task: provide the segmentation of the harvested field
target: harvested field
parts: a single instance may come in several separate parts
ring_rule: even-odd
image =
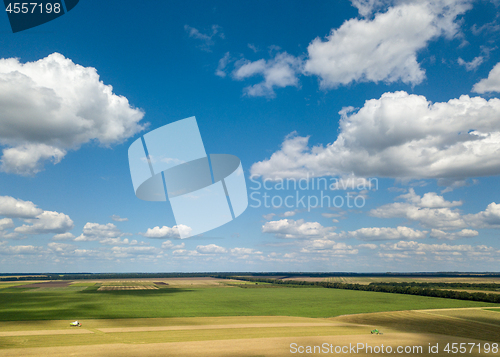
[[[500,326],[494,316],[495,312],[481,309],[445,309],[441,310],[422,310],[404,311],[384,312],[341,316],[331,319],[335,321],[369,325],[380,328],[389,328],[396,331],[401,331],[415,333],[431,333],[457,337],[470,338],[498,343],[498,336],[500,336]],[[480,314],[482,320],[473,320],[472,316]],[[492,319],[486,323],[483,322],[485,318],[489,313]],[[462,318],[455,316],[447,316],[446,314],[462,316]]]
[[[494,312],[496,311],[482,309],[454,309],[432,310],[424,310],[418,311],[422,313],[427,313],[439,316],[445,316],[447,317],[465,321],[473,321],[480,324],[496,326],[500,326],[500,314]]]
[[[476,293],[495,294],[500,294],[500,291],[496,290],[483,290],[465,289],[447,288],[438,288],[438,290],[446,290],[461,291],[471,293],[471,294]]]
[[[313,282],[319,282],[326,281],[327,278],[321,277],[287,277],[280,280],[302,281]]]
[[[21,285],[14,286],[17,288],[46,288],[48,287],[53,288],[57,288],[68,287],[74,281],[50,281],[49,282],[29,283],[31,284]]]
[[[174,330],[166,333],[157,331],[126,333],[99,333],[76,336],[65,335],[63,339],[55,340],[56,335],[51,340],[50,336],[23,336],[23,340],[5,340],[4,347],[1,351],[2,356],[9,357],[35,356],[40,357],[63,357],[74,355],[82,356],[139,357],[173,356],[182,357],[202,356],[211,357],[253,357],[260,356],[275,357],[288,356],[294,353],[291,346],[317,346],[316,353],[301,353],[301,355],[326,355],[325,350],[321,351],[320,346],[328,346],[328,355],[333,355],[329,348],[356,346],[361,345],[360,350],[353,353],[342,353],[342,355],[373,356],[373,353],[366,353],[365,346],[377,347],[383,346],[391,348],[393,353],[400,345],[416,352],[405,355],[440,356],[450,356],[442,350],[447,343],[477,344],[483,342],[476,339],[427,333],[409,333],[384,329],[384,335],[370,335],[368,326],[347,325],[344,327],[319,330],[296,329],[292,323],[289,328],[260,328],[208,330],[203,334],[199,331],[187,331],[179,336]],[[439,353],[429,353],[428,345],[440,345]],[[477,349],[466,356],[479,356]],[[32,348],[25,348],[27,343]],[[196,324],[195,317],[191,323]],[[50,346],[55,341],[59,343]]]
[[[294,343],[300,346],[320,346],[324,343],[335,346],[345,346],[354,345],[360,342],[379,347],[382,343],[386,346],[424,346],[422,356],[436,356],[436,354],[429,354],[426,350],[428,343],[434,344],[443,342],[441,336],[398,333],[390,336],[366,335],[361,340],[359,335],[289,337],[246,339],[203,341],[142,344],[132,344],[123,343],[86,346],[78,346],[76,355],[84,357],[104,356],[115,357],[150,357],[165,356],[188,357],[198,356],[209,357],[233,357],[237,356],[246,357],[275,357],[290,356],[290,345]],[[49,357],[65,357],[75,354],[75,347],[47,347],[49,348],[11,349],[2,351],[4,357],[22,357],[26,356]],[[472,342],[472,340],[450,338],[448,342]],[[372,356],[374,355],[360,352],[356,356]],[[302,354],[303,355],[327,355],[323,353]],[[474,356],[478,355],[473,353],[467,356]]]
[[[49,335],[63,335],[86,334],[90,334],[95,333],[86,329],[76,328],[71,328],[73,329],[55,330],[40,330],[18,331],[0,331],[0,337],[15,336],[28,336]]]
[[[154,284],[153,282],[145,281],[110,281],[102,283],[103,286],[154,286]]]
[[[159,288],[153,285],[149,285],[133,286],[125,285],[127,286],[102,286],[98,288],[98,291],[108,291],[127,290],[156,290]]]

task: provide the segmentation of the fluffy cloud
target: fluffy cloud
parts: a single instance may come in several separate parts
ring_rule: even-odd
[[[5,238],[16,238],[18,234],[37,234],[56,233],[55,239],[62,239],[68,235],[72,236],[68,231],[74,228],[74,223],[68,215],[53,211],[45,211],[39,208],[31,201],[25,201],[8,196],[0,196],[0,216],[10,217],[0,219],[0,226],[1,236]],[[11,218],[20,218],[26,223],[14,229],[14,233],[6,233],[2,231],[10,228],[14,228],[14,223]]]
[[[35,246],[31,245],[26,245],[10,246],[6,245],[6,242],[0,242],[0,254],[5,255],[28,255],[35,254],[39,253],[43,251],[42,247]]]
[[[2,231],[9,228],[13,228],[14,226],[13,220],[9,218],[2,218],[4,219],[0,219],[0,231]]]
[[[137,242],[136,240],[132,241],[129,241],[127,238],[123,239],[119,237],[115,237],[117,238],[104,238],[99,240],[99,243],[107,245],[123,245],[136,244]]]
[[[111,241],[109,239],[122,237],[125,233],[121,232],[114,224],[110,223],[104,225],[102,224],[87,222],[84,227],[82,234],[74,239],[74,241],[94,241],[98,240],[105,244]]]
[[[308,46],[306,59],[290,55],[285,52],[278,53],[273,59],[237,62],[232,77],[239,80],[256,75],[264,76],[264,81],[243,90],[249,96],[275,97],[274,87],[299,86],[298,76],[302,74],[319,76],[321,88],[326,89],[355,82],[393,82],[400,81],[413,85],[421,83],[425,77],[425,72],[417,61],[417,53],[427,46],[429,42],[443,36],[450,39],[459,34],[459,22],[456,18],[472,7],[469,0],[413,0],[408,1],[362,0],[352,0],[353,4],[364,18],[356,18],[346,21],[337,29],[332,29],[326,39],[316,38]],[[378,12],[373,19],[368,18],[373,12],[387,9],[385,12]],[[217,70],[216,75],[226,74]]]
[[[375,244],[368,243],[364,244],[360,244],[356,246],[356,248],[360,248],[369,249],[373,250],[378,248],[379,247]]]
[[[449,208],[462,205],[462,201],[447,201],[442,197],[433,192],[426,193],[422,197],[415,194],[414,190],[410,189],[409,193],[398,196],[396,200],[404,199],[407,202],[398,202],[387,204],[371,210],[369,215],[380,218],[392,218],[399,217],[419,222],[423,227],[434,228],[431,232],[431,237],[442,239],[448,239],[452,240],[477,236],[479,232],[469,229],[463,229],[467,227],[478,228],[500,228],[500,204],[493,202],[489,204],[485,210],[474,214],[462,214],[460,210]],[[462,229],[461,231],[452,233],[444,233],[443,230],[453,230],[456,229]]]
[[[264,77],[264,81],[254,85],[245,88],[244,93],[249,96],[260,96],[275,97],[274,88],[282,88],[288,86],[293,86],[297,87],[299,84],[297,73],[301,71],[302,61],[298,58],[287,53],[277,53],[273,59],[267,60],[262,59],[252,62],[247,60],[237,61],[235,69],[232,74],[234,79],[241,80],[258,75]]]
[[[51,211],[45,211],[34,218],[25,219],[26,222],[32,224],[25,224],[21,226],[14,229],[15,232],[23,234],[35,234],[56,233],[60,234],[65,233],[74,228],[74,224],[70,217],[62,213]]]
[[[153,228],[148,228],[145,233],[138,233],[141,235],[150,238],[181,238],[179,231],[183,232],[183,236],[190,236],[190,233],[193,229],[189,227],[181,224],[172,227],[172,228],[165,226],[161,227],[157,226]]]
[[[135,246],[133,247],[112,247],[111,250],[113,255],[118,258],[126,258],[137,255],[152,255],[156,256],[156,255],[160,254],[161,250],[157,248],[153,247],[145,246]]]
[[[415,194],[414,190],[411,188],[409,193],[397,197],[396,200],[403,199],[407,202],[398,202],[387,204],[372,210],[368,213],[372,216],[382,218],[389,218],[400,217],[408,219],[412,221],[417,221],[424,227],[434,228],[447,230],[454,229],[464,228],[468,225],[458,209],[451,210],[450,207],[461,205],[461,201],[446,201],[443,197],[433,193],[427,193],[422,197]]]
[[[481,80],[473,86],[472,91],[477,93],[496,92],[500,92],[500,62],[498,62],[489,73],[488,78],[483,79]]]
[[[308,137],[301,137],[294,134],[286,137],[280,150],[274,153],[269,159],[253,164],[250,174],[273,180],[288,178],[298,178],[347,175],[352,173],[359,177],[386,177],[407,179],[416,178],[445,178],[456,180],[472,177],[494,175],[500,174],[500,157],[497,151],[500,141],[500,99],[494,98],[489,100],[465,95],[447,102],[430,103],[425,97],[401,92],[385,93],[378,99],[368,100],[359,111],[352,113],[353,108],[346,108],[341,112],[340,131],[336,140],[325,147],[321,146],[308,147]]]
[[[397,228],[385,227],[362,228],[355,231],[351,231],[347,234],[351,237],[361,240],[365,241],[386,240],[397,240],[401,239],[406,240],[420,239],[425,238],[428,232],[424,231],[415,230],[407,227],[399,226]]]
[[[65,156],[68,150],[77,149],[83,144],[93,141],[106,147],[123,141],[145,128],[138,123],[143,117],[143,112],[130,106],[127,98],[113,94],[111,86],[103,84],[95,68],[79,66],[57,52],[35,62],[20,63],[16,58],[0,59],[0,115],[3,119],[0,123],[0,144],[5,146],[0,167],[3,171],[23,175],[33,175],[40,171],[47,160],[57,163]]]
[[[51,242],[47,244],[50,250],[59,255],[68,255],[74,252],[76,246],[70,244],[62,243]]]
[[[282,219],[283,220],[266,222],[262,227],[262,232],[275,234],[277,237],[286,238],[304,238],[327,237],[337,236],[338,235],[332,232],[333,228],[331,227],[323,227],[319,222],[307,222],[302,219],[298,220]]]
[[[168,240],[166,241],[164,241],[161,246],[162,249],[173,249],[175,250],[182,249],[185,247],[185,243],[181,243],[180,245],[176,245],[171,242],[173,241]]]
[[[29,201],[25,201],[8,196],[0,196],[0,216],[15,218],[33,218],[42,213],[43,213],[43,210],[37,207],[33,202]]]
[[[231,254],[241,259],[246,259],[251,255],[262,254],[262,252],[261,251],[257,251],[251,248],[241,248],[238,247],[230,249]]]
[[[500,204],[493,202],[487,206],[486,211],[482,211],[476,214],[469,214],[464,216],[464,218],[472,227],[479,228],[500,228]]]
[[[209,245],[202,246],[204,245],[199,245],[196,247],[196,251],[201,254],[220,254],[227,253],[227,249],[223,247],[218,246],[214,244],[209,244]]]
[[[455,232],[445,232],[441,230],[436,229],[432,229],[431,234],[430,232],[430,237],[438,239],[451,240],[453,240],[465,238],[471,238],[476,236],[479,234],[477,231],[468,229],[462,229],[461,231]]]
[[[66,150],[44,144],[23,144],[12,148],[7,148],[3,150],[0,167],[2,171],[26,176],[35,174],[43,169],[45,161],[52,161],[53,165],[59,163],[66,154]]]
[[[392,82],[400,80],[405,83],[419,84],[425,77],[425,73],[417,61],[417,52],[426,47],[429,41],[443,35],[452,38],[458,31],[458,26],[455,22],[456,17],[470,8],[469,1],[407,1],[390,8],[385,12],[377,14],[373,20],[363,19],[352,19],[346,22],[339,28],[332,31],[325,41],[317,37],[308,47],[308,59],[305,64],[306,73],[317,75],[321,78],[321,87],[330,88],[341,84],[345,85],[354,81],[381,81]],[[361,15],[366,15],[386,4],[381,1],[354,1],[353,4],[358,7]]]
[[[497,249],[483,245],[474,246],[470,245],[429,244],[414,242],[416,241],[402,241],[392,244],[384,244],[380,245],[381,251],[378,255],[383,258],[394,259],[398,260],[402,259],[406,260],[412,256],[416,256],[420,259],[426,259],[429,255],[436,259],[461,260],[464,256],[468,259],[478,259],[493,258],[497,259],[498,253]]]
[[[340,256],[358,254],[358,250],[353,247],[344,243],[339,243],[328,239],[323,238],[306,241],[305,246],[301,249],[301,253],[311,253],[322,254],[330,256]]]
[[[400,80],[405,83],[418,84],[426,77],[417,60],[417,52],[427,46],[428,42],[440,36],[445,35],[451,39],[458,31],[458,26],[455,22],[456,17],[470,8],[469,1],[409,1],[390,8],[386,12],[377,14],[373,20],[363,19],[352,19],[346,22],[339,28],[332,31],[325,41],[319,38],[312,41],[308,48],[308,59],[305,64],[306,73],[317,75],[321,78],[321,87],[326,88],[334,87],[340,84],[346,85],[354,81],[379,81],[394,82]],[[356,1],[360,5],[364,2]]]
[[[67,232],[68,233],[63,233],[54,235],[52,239],[53,240],[72,240],[76,237],[71,233]]]
[[[428,192],[421,196],[416,194],[413,188],[410,188],[408,193],[398,196],[397,199],[403,199],[415,206],[421,208],[447,208],[454,207],[462,205],[462,201],[446,201],[443,196],[439,196],[434,192]]]

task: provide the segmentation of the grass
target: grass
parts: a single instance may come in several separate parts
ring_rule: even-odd
[[[287,287],[270,289],[266,288],[251,289],[235,287],[221,288],[216,287],[192,288],[167,288],[156,290],[114,291],[97,291],[99,285],[87,287],[84,291],[76,291],[69,289],[60,289],[52,291],[43,291],[19,288],[8,288],[0,290],[0,321],[25,320],[105,319],[122,318],[185,317],[220,316],[279,316],[328,317],[349,314],[385,311],[469,307],[495,307],[495,304],[407,295],[319,288],[297,288]]]
[[[366,333],[366,328],[358,327],[296,327],[292,326],[288,327],[233,328],[229,325],[227,329],[207,330],[154,331],[144,332],[99,333],[79,335],[65,335],[63,337],[55,335],[13,336],[8,338],[10,344],[9,348],[22,347],[28,345],[31,347],[60,346],[72,346],[117,343],[125,343],[129,344],[179,342],[217,340],[266,338],[273,337],[327,336],[330,335],[336,335],[359,334]]]
[[[5,283],[0,283],[0,289],[2,289],[16,286],[25,285],[31,284],[33,282],[9,282]]]

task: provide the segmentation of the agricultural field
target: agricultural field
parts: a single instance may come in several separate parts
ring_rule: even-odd
[[[290,345],[300,346],[328,344],[334,346],[362,343],[391,346],[428,346],[428,344],[500,342],[500,310],[496,304],[407,295],[332,289],[318,287],[278,285],[209,278],[178,278],[166,279],[32,282],[0,287],[0,356],[255,356],[291,356]],[[81,321],[82,327],[70,327],[68,323],[75,320]],[[116,288],[135,288],[130,290],[99,290],[103,287]],[[371,335],[370,330],[378,328],[384,335]],[[445,352],[433,355],[449,355]],[[473,351],[470,355],[479,355]]]
[[[479,277],[329,277],[325,278],[308,278],[312,281],[321,281],[342,283],[355,284],[366,284],[383,282],[384,283],[418,282],[425,283],[423,282],[434,283],[483,283],[481,284],[490,283],[495,283],[500,284],[500,278],[487,277],[483,278]],[[307,279],[293,278],[293,280],[305,280]]]

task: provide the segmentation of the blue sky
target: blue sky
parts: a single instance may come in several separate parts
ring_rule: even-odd
[[[259,271],[499,271],[500,191],[497,184],[500,171],[500,69],[498,1],[443,0],[439,1],[356,0],[348,1],[198,1],[81,1],[71,12],[46,24],[13,35],[6,14],[0,17],[0,265],[0,272]],[[195,237],[180,239],[169,203],[140,201],[134,194],[127,157],[129,145],[147,131],[195,115],[207,153],[231,154],[241,158],[249,195],[249,206],[243,214],[225,225]],[[322,194],[336,203],[311,207]],[[320,177],[329,184],[326,189],[311,188]],[[264,205],[264,193],[270,197],[269,208]],[[279,183],[289,183],[289,190],[280,189]],[[357,201],[348,208],[347,197]]]

